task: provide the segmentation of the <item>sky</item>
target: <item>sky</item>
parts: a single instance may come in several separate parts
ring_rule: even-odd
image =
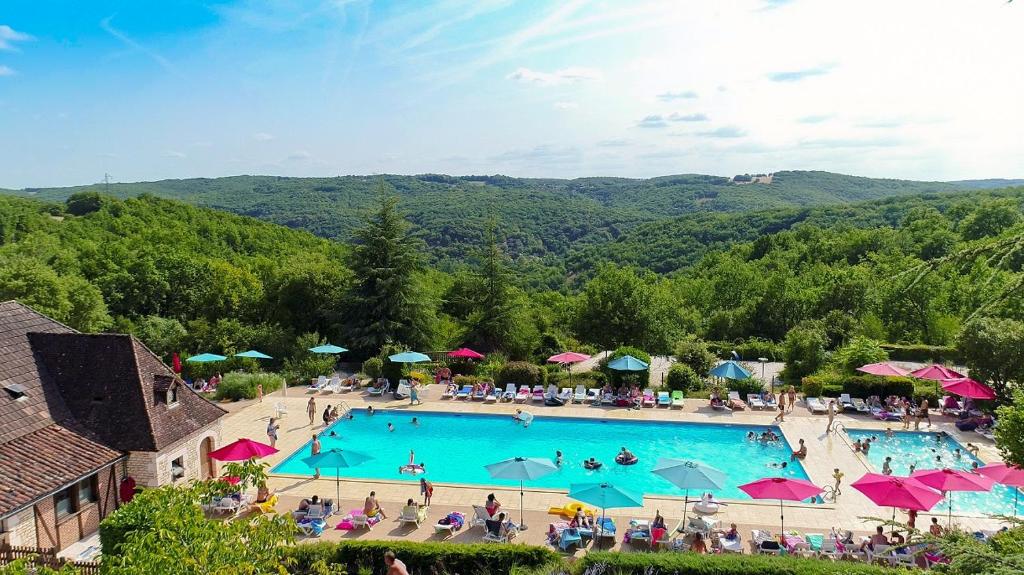
[[[811,168],[867,176],[933,180],[1024,176],[1024,80],[1019,32],[1024,28],[1024,3],[1001,0],[706,0],[452,0],[389,2],[358,0],[163,0],[4,0],[0,5],[0,187],[23,188],[119,181],[254,174],[309,176],[391,173],[504,174],[523,177],[650,176],[682,173],[735,174]]]

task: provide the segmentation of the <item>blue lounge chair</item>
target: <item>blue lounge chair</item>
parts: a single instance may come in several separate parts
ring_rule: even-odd
[[[559,547],[562,551],[566,551],[569,547],[574,545],[578,547],[582,547],[582,538],[579,530],[572,528],[566,528],[561,533],[559,537]]]
[[[472,391],[472,386],[468,385],[464,385],[459,391],[456,396],[456,399],[468,399]]]

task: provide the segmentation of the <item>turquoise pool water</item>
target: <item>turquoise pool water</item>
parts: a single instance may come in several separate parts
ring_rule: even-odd
[[[491,479],[483,465],[518,456],[555,458],[555,450],[562,450],[565,462],[560,471],[529,483],[533,487],[568,489],[570,483],[608,481],[646,494],[683,495],[683,491],[651,472],[659,456],[697,460],[725,472],[729,478],[726,487],[715,494],[721,498],[744,499],[748,497],[736,486],[767,476],[807,477],[798,461],[784,469],[770,468],[769,464],[788,460],[792,450],[785,441],[770,446],[746,440],[747,431],[763,431],[769,427],[757,426],[661,422],[646,422],[538,416],[528,428],[517,425],[507,416],[414,411],[379,412],[369,417],[364,410],[353,410],[354,420],[339,420],[321,436],[323,450],[338,447],[370,454],[376,458],[355,468],[341,469],[341,477],[417,481],[418,477],[400,474],[397,469],[408,461],[409,449],[415,450],[417,462],[425,463],[428,478],[434,482],[511,486],[519,482]],[[275,473],[311,475],[312,471],[301,460],[311,454],[309,442],[273,469]],[[616,465],[613,458],[623,445],[639,456],[639,462],[631,466]],[[584,470],[582,460],[593,456],[605,464],[599,471]],[[393,433],[386,430],[389,421],[397,428]],[[409,423],[414,416],[420,421],[418,426]],[[324,476],[333,476],[335,471],[322,471]],[[331,430],[338,434],[337,438],[328,437]]]
[[[893,438],[886,438],[884,432],[849,429],[848,434],[852,440],[863,439],[873,436],[879,437],[869,451],[868,459],[877,472],[881,472],[885,457],[892,457],[891,465],[895,475],[908,475],[910,464],[915,464],[917,470],[944,468],[951,468],[969,470],[972,462],[982,463],[965,450],[963,446],[951,437],[947,436],[940,441],[936,441],[936,433],[904,431],[896,431]],[[953,511],[975,514],[1011,514],[1014,506],[1014,489],[996,484],[990,492],[957,492],[953,494]],[[941,502],[935,507],[936,512],[948,510],[948,502]],[[955,456],[955,449],[961,449],[961,458]],[[942,457],[938,462],[935,457]]]

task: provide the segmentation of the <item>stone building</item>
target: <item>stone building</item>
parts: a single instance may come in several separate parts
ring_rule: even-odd
[[[207,454],[220,445],[222,409],[195,393],[136,338],[120,334],[81,334],[15,301],[0,302],[0,543],[61,550],[98,530],[99,521],[113,511],[130,492],[130,486],[156,486],[213,476],[217,470]]]

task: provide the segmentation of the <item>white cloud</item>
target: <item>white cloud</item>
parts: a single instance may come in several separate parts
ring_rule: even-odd
[[[32,35],[16,31],[8,25],[0,25],[0,50],[5,50],[12,51],[16,50],[15,43],[29,41],[34,39]]]
[[[535,71],[521,66],[505,78],[512,80],[546,86],[597,80],[603,79],[602,71],[592,68],[580,67],[569,67],[550,72]]]
[[[311,155],[308,151],[304,150],[297,150],[287,156],[286,160],[291,161],[303,161],[311,159]]]
[[[164,156],[170,158],[179,159],[183,159],[187,157],[185,153],[178,151],[174,150],[170,150],[165,152]]]
[[[4,65],[0,65],[0,77],[7,76],[11,76],[16,74],[15,70],[9,67]]]
[[[274,135],[264,132],[260,132],[253,134],[252,138],[256,141],[261,142],[265,142],[270,141],[274,139]]]
[[[686,91],[678,91],[674,92],[670,91],[661,93],[656,96],[661,101],[669,102],[678,100],[693,99],[698,98],[698,94],[696,91],[688,90]]]
[[[579,104],[577,102],[567,101],[554,102],[553,107],[556,109],[565,111],[570,110],[574,110],[579,108]]]

